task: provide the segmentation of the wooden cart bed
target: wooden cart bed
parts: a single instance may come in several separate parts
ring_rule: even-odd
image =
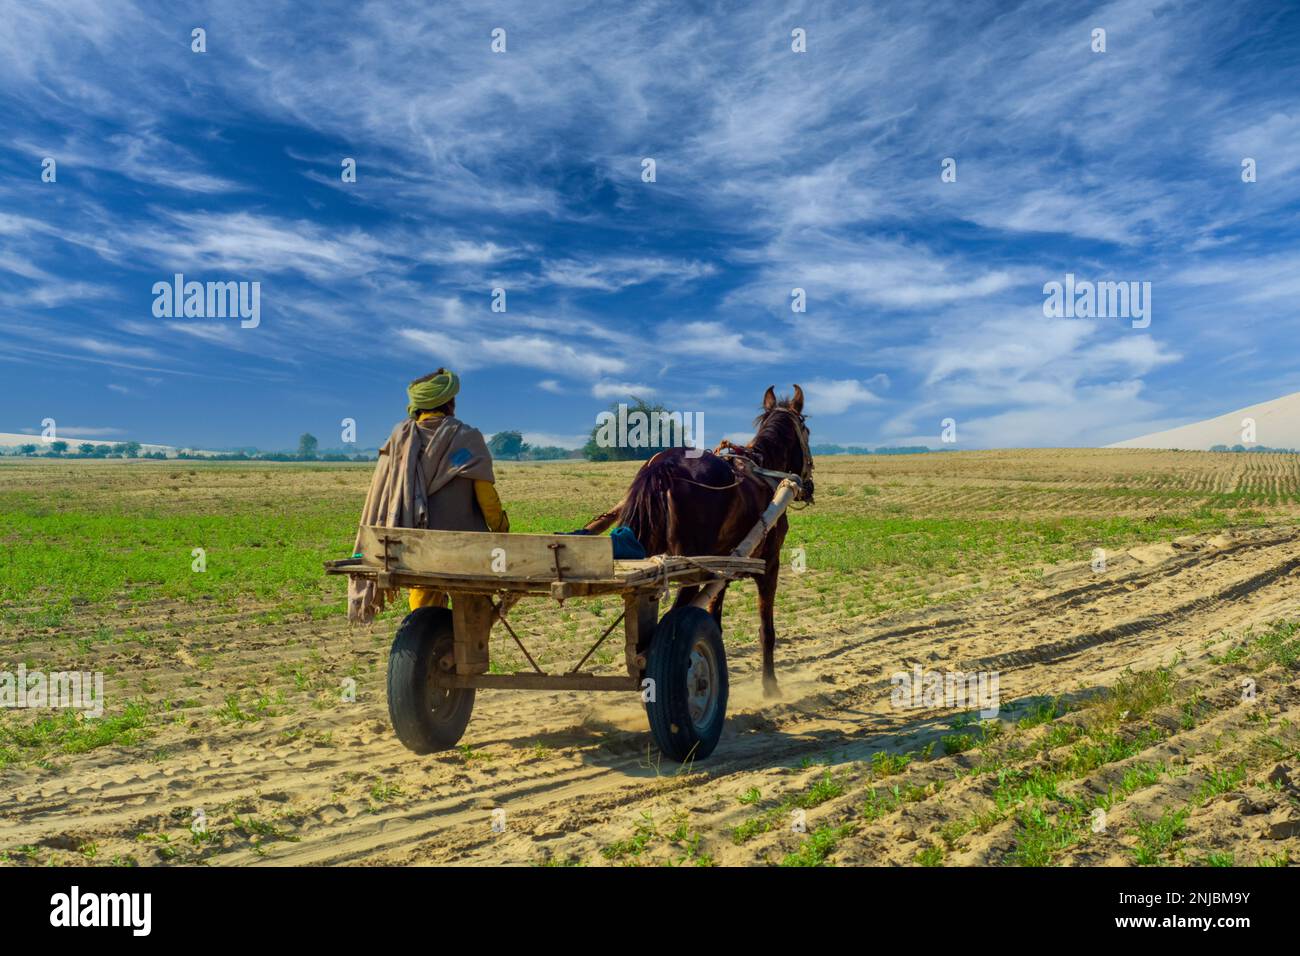
[[[766,569],[763,560],[730,556],[660,556],[636,560],[614,560],[610,538],[602,536],[437,531],[366,526],[361,530],[361,557],[326,562],[326,572],[374,578],[384,587],[422,587],[453,592],[491,594],[506,592],[546,595],[561,601],[569,597],[632,592],[758,576]]]

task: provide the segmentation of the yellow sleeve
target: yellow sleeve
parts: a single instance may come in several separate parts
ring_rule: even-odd
[[[474,480],[474,490],[477,502],[483,514],[489,531],[498,532],[505,532],[509,530],[509,522],[507,513],[503,509],[498,494],[493,483],[485,480]]]

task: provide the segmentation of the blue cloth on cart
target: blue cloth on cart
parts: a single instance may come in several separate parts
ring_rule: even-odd
[[[610,531],[610,536],[613,546],[613,557],[617,560],[645,559],[647,555],[644,546],[640,543],[632,529],[626,526],[618,526]]]
[[[617,526],[610,531],[610,539],[612,543],[614,560],[633,560],[646,558],[647,554],[644,547],[637,538],[631,528],[624,526]],[[552,533],[567,535],[590,535],[594,532],[584,529],[572,531]]]

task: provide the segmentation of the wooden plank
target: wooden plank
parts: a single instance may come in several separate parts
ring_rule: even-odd
[[[457,675],[469,675],[486,673],[489,668],[489,635],[495,616],[491,598],[485,595],[458,593],[452,601],[452,610],[454,633],[454,656]]]
[[[366,568],[383,567],[382,555],[388,551],[390,571],[435,574],[471,575],[487,579],[553,580],[557,578],[555,553],[550,546],[559,545],[561,576],[565,579],[586,580],[614,578],[612,543],[605,536],[554,535],[397,529],[365,525],[360,534],[363,563]],[[387,546],[380,540],[386,537],[390,540]]]
[[[701,556],[688,559],[677,557],[666,557],[661,565],[651,562],[637,562],[632,567],[630,562],[615,562],[615,573],[629,586],[638,585],[660,579],[680,584],[681,579],[689,578],[694,583],[708,580],[716,574],[728,578],[757,575],[764,572],[766,565],[761,559],[743,558],[728,556]]]
[[[389,585],[400,588],[419,587],[456,593],[488,594],[513,593],[566,599],[659,590],[665,585],[675,587],[708,583],[716,578],[708,572],[693,568],[674,573],[665,583],[650,575],[642,575],[636,578],[611,577],[606,579],[556,582],[550,579],[524,580],[483,575],[430,574],[407,572],[389,572]],[[378,568],[349,568],[329,569],[329,573],[375,579],[384,575]],[[745,576],[759,573],[761,568],[745,571]]]
[[[621,576],[633,576],[648,572],[674,571],[694,568],[724,571],[742,570],[746,572],[766,566],[761,559],[731,555],[699,555],[697,556],[663,556],[657,561],[648,559],[632,560],[618,560],[614,562],[615,574]]]
[[[633,592],[624,595],[625,663],[630,676],[638,679],[645,665],[645,654],[659,619],[659,595],[654,592]]]
[[[406,572],[394,572],[389,575],[391,586],[401,588],[419,587],[456,593],[484,594],[513,593],[524,595],[551,596],[552,581],[543,579],[530,581],[482,576],[462,576],[442,574],[425,574]],[[565,585],[566,595],[582,597],[615,594],[630,590],[626,583],[614,578],[596,581],[577,581]],[[378,578],[382,573],[375,568],[347,569],[331,572],[372,579]]]

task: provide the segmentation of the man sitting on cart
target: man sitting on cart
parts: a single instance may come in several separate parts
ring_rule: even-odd
[[[492,457],[481,433],[455,418],[455,398],[460,386],[459,376],[444,367],[415,381],[408,386],[408,411],[425,439],[421,457],[424,464],[428,508],[425,528],[436,530],[482,531],[503,532],[509,531],[509,521],[495,488]],[[409,595],[410,610],[426,606],[447,607],[447,594],[424,588],[411,588]]]
[[[383,447],[362,515],[361,525],[426,528],[436,530],[506,532],[510,523],[495,489],[492,457],[481,433],[455,418],[455,399],[460,387],[459,376],[443,367],[408,385],[408,418],[397,425]],[[384,597],[372,585],[349,588],[349,617],[367,623],[384,604]],[[409,595],[410,610],[428,606],[446,607],[449,599],[444,592],[423,588],[411,588]]]

